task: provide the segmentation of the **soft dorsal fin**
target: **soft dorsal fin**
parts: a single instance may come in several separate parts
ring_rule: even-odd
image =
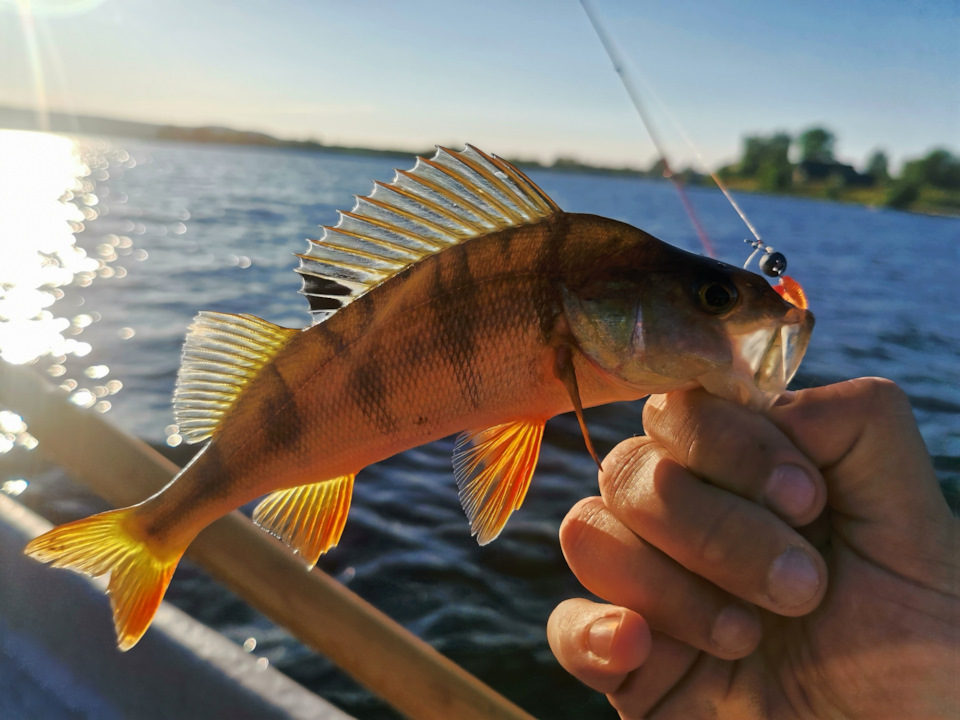
[[[457,440],[454,451],[453,465],[462,505],[471,525],[471,530],[481,545],[486,545],[499,535],[513,511],[519,509],[527,492],[539,455],[545,421],[518,420],[478,431],[462,433]]]
[[[202,311],[195,318],[189,329],[184,345],[174,396],[174,415],[180,433],[187,443],[196,443],[210,438],[224,415],[232,406],[246,385],[262,368],[299,330],[280,327],[250,315],[235,315],[206,311]]]
[[[299,255],[300,265],[297,269],[303,280],[302,294],[308,297],[315,325],[382,282],[426,257],[465,240],[507,228],[536,222],[559,212],[558,206],[530,179],[510,163],[468,145],[463,151],[456,152],[440,147],[432,159],[419,158],[411,171],[399,171],[389,185],[377,182],[370,196],[358,198],[353,211],[340,213],[341,219],[335,227],[325,226],[321,239],[311,240],[307,253]]]

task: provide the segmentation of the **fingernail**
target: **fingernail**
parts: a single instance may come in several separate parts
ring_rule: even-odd
[[[768,575],[768,593],[772,600],[784,609],[793,608],[804,604],[816,594],[820,585],[820,578],[818,568],[808,553],[798,546],[791,546],[773,562]]]
[[[655,409],[659,410],[664,406],[667,397],[666,394],[653,394],[648,397],[646,404]]]
[[[815,500],[816,492],[814,484],[808,473],[801,466],[786,464],[775,468],[767,483],[765,494],[769,505],[775,510],[786,516],[800,516],[809,510]]]
[[[752,646],[759,638],[761,631],[759,621],[750,611],[738,604],[732,604],[723,609],[717,617],[712,628],[711,639],[718,648],[726,653],[733,654],[744,650]]]
[[[591,653],[602,660],[606,660],[610,657],[613,640],[616,633],[619,629],[621,622],[621,617],[604,617],[593,622],[588,632],[588,647]]]

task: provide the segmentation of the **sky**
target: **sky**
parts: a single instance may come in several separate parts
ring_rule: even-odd
[[[438,144],[460,147],[465,141],[500,155],[549,161],[559,156],[618,166],[647,167],[656,157],[655,150],[577,0],[485,0],[481,3],[425,0],[0,0],[0,105],[31,107],[45,103],[53,110],[182,125],[221,125],[328,143],[424,150]],[[593,0],[635,79],[673,165],[714,168],[737,158],[745,135],[785,131],[795,136],[814,125],[836,133],[838,158],[860,166],[875,149],[885,150],[895,165],[939,146],[960,150],[960,0],[810,0],[788,3],[765,0],[661,1]],[[682,139],[685,132],[703,160]]]

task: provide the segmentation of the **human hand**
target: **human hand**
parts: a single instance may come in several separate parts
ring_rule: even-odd
[[[764,416],[696,390],[651,397],[643,413],[647,436],[624,441],[604,461],[600,482],[602,498],[584,499],[569,512],[559,532],[566,559],[584,586],[613,605],[578,599],[561,603],[548,621],[548,638],[559,663],[586,684],[605,694],[623,718],[865,718],[960,717],[960,525],[946,505],[905,395],[888,380],[861,379],[793,393]]]

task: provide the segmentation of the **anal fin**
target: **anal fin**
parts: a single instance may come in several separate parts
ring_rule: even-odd
[[[513,511],[520,507],[526,494],[539,454],[545,421],[520,420],[473,432],[464,432],[458,438],[454,451],[453,464],[462,505],[471,525],[471,530],[481,545],[489,543],[499,535]]]
[[[349,474],[317,483],[299,486],[275,492],[267,496],[254,510],[253,519],[256,524],[279,538],[301,556],[309,570],[315,566],[320,556],[338,543],[346,522],[350,506],[355,474]]]

